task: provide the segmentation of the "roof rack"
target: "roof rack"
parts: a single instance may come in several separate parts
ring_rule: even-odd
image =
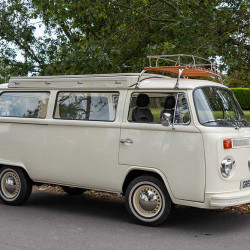
[[[149,60],[149,67],[144,67],[143,71],[139,74],[138,80],[136,84],[136,88],[139,88],[139,86],[141,79],[142,75],[147,71],[155,71],[169,73],[177,75],[177,81],[175,87],[177,90],[179,87],[179,80],[181,76],[185,77],[196,76],[214,76],[219,78],[222,84],[223,84],[222,77],[216,70],[217,65],[209,60],[204,58],[192,55],[180,54],[176,54],[172,55],[162,55],[148,56]],[[169,66],[158,66],[158,64],[160,60],[167,62],[175,65]],[[188,59],[191,58],[193,62],[186,64],[188,63],[183,63],[183,59]],[[155,60],[155,66],[152,66],[152,60]],[[197,61],[202,61],[205,63],[197,63]]]

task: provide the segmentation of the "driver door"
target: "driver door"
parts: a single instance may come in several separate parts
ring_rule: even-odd
[[[124,165],[140,167],[145,167],[160,170],[166,177],[172,193],[176,199],[180,199],[200,202],[204,202],[205,176],[205,164],[203,142],[201,133],[194,125],[189,110],[189,104],[185,92],[158,92],[154,91],[148,92],[131,92],[127,95],[126,106],[123,121],[121,127],[121,141],[126,139],[128,143],[121,143],[119,154],[119,164]],[[132,119],[133,109],[137,108],[136,105],[136,99],[140,93],[148,95],[151,103],[147,106],[154,118],[152,122],[146,122],[136,121]],[[163,108],[164,102],[170,95],[176,100],[175,107],[175,113],[173,118],[174,126],[165,127],[161,125],[162,110],[169,111]]]

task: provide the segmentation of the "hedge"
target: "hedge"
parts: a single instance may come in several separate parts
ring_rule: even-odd
[[[235,95],[243,110],[250,110],[250,88],[232,88],[231,90],[233,91]]]

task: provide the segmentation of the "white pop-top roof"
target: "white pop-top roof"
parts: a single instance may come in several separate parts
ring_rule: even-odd
[[[12,77],[8,84],[4,84],[0,85],[0,89],[21,89],[25,88],[30,89],[103,89],[101,90],[110,89],[133,89],[138,81],[139,73],[128,73],[124,74],[111,74],[89,75],[78,75],[44,76],[20,77]],[[140,89],[174,89],[176,82],[177,78],[171,78],[166,76],[154,74],[144,74],[140,79]],[[179,89],[193,89],[200,86],[204,86],[208,85],[215,86],[224,86],[213,81],[190,79],[185,79],[181,78],[180,81]]]

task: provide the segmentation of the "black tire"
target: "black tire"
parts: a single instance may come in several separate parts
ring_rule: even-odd
[[[170,216],[172,212],[173,206],[171,199],[165,186],[163,182],[158,179],[154,177],[145,175],[138,177],[131,182],[127,188],[125,197],[126,199],[126,205],[127,209],[132,216],[141,224],[148,226],[157,226],[161,224],[167,220]]]
[[[24,173],[22,169],[14,167],[4,167],[0,169],[0,199],[5,203],[9,205],[17,206],[22,204],[28,200],[31,194],[32,190],[32,183],[28,176]]]
[[[81,195],[87,190],[80,188],[73,188],[65,186],[62,186],[63,191],[67,193],[67,194],[71,196],[76,196]]]

